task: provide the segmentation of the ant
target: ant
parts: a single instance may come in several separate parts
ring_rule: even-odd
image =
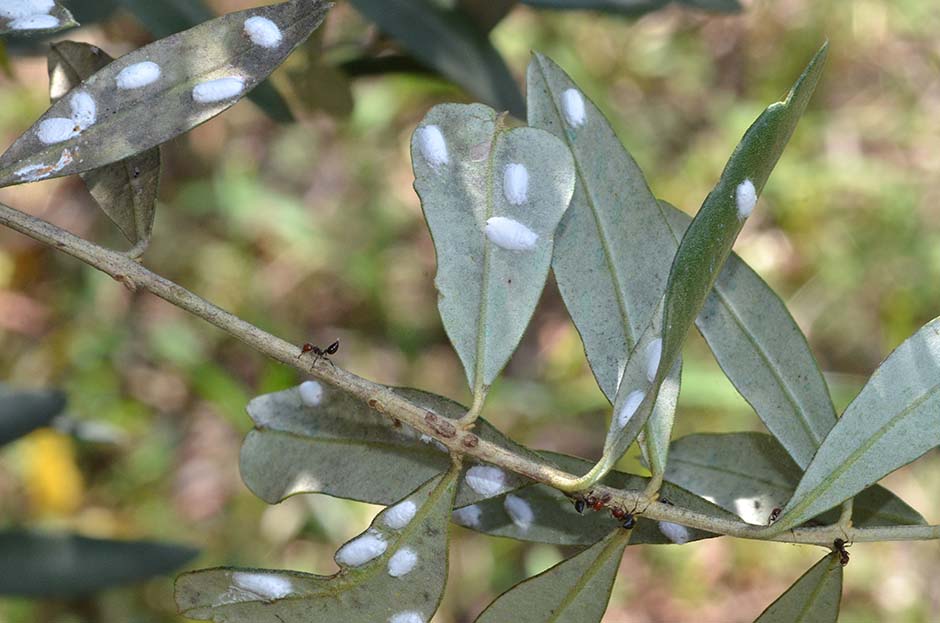
[[[782,509],[778,507],[773,509],[769,516],[768,525],[772,525],[779,517],[782,511]]]
[[[316,357],[314,358],[313,366],[315,366],[321,358],[333,365],[333,363],[328,357],[338,352],[340,344],[338,339],[324,349],[309,343],[304,343],[298,356],[299,358],[308,353],[313,352]]]
[[[840,563],[844,568],[849,562],[850,555],[846,550],[846,545],[844,539],[836,538],[833,543],[833,548],[835,552],[838,552],[840,559]]]

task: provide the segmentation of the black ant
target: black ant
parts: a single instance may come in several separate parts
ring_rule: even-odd
[[[340,344],[339,340],[335,340],[334,342],[324,349],[309,343],[304,343],[298,356],[299,358],[308,353],[312,352],[316,356],[312,365],[315,366],[321,358],[333,365],[333,362],[329,359],[329,355],[333,355],[338,352]]]
[[[772,525],[779,517],[782,511],[782,509],[778,507],[773,509],[769,516],[768,525]]]
[[[634,515],[628,513],[625,516],[624,520],[622,524],[623,528],[629,530],[635,528],[636,522]]]
[[[833,541],[833,548],[835,552],[838,552],[840,559],[840,563],[843,567],[847,565],[850,557],[848,552],[846,551],[845,542],[843,539],[838,538]]]

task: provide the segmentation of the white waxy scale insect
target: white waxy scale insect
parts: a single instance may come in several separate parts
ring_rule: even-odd
[[[338,564],[351,567],[357,567],[370,561],[384,553],[387,548],[388,544],[381,535],[373,531],[367,531],[366,533],[347,543],[340,548],[335,555],[335,559]]]
[[[78,131],[74,120],[66,118],[57,117],[43,120],[39,125],[36,131],[37,136],[41,142],[48,145],[66,141],[78,135]]]
[[[54,0],[0,0],[0,17],[11,19],[22,18],[47,14],[53,9],[55,5]]]
[[[265,600],[271,600],[284,598],[294,592],[291,581],[287,578],[271,574],[240,572],[235,572],[232,576],[232,580],[235,587],[249,592]]]
[[[324,391],[322,386],[318,381],[308,381],[302,382],[299,388],[299,392],[302,404],[308,407],[314,407],[319,406],[322,402]]]
[[[586,115],[584,101],[582,95],[577,89],[569,88],[562,93],[562,108],[565,119],[569,126],[576,128],[583,126],[586,120]]]
[[[662,338],[657,338],[650,342],[646,349],[647,365],[647,378],[651,383],[655,378],[659,368],[662,352]]]
[[[539,236],[529,228],[515,220],[504,217],[491,217],[486,223],[484,231],[488,239],[501,248],[512,251],[520,251],[531,250],[535,245]]]
[[[676,544],[685,544],[691,539],[691,535],[687,527],[672,522],[660,521],[658,525],[660,532],[672,542]]]
[[[262,16],[254,16],[246,19],[243,26],[245,33],[254,44],[266,48],[275,48],[282,42],[283,36],[279,27],[271,20]]]
[[[138,89],[149,85],[159,80],[162,72],[160,67],[157,63],[150,61],[143,61],[128,66],[121,70],[117,75],[115,79],[117,88],[123,90],[129,90]]]
[[[617,425],[618,429],[623,429],[634,415],[646,396],[645,392],[638,390],[634,390],[626,398],[617,416]]]
[[[405,500],[389,508],[383,513],[383,521],[386,526],[395,530],[399,530],[408,525],[415,516],[417,509],[415,502],[409,500]]]
[[[97,106],[95,101],[89,93],[83,90],[79,90],[70,97],[69,101],[71,112],[71,118],[80,131],[84,130],[95,124],[97,117]]]
[[[503,189],[506,200],[512,205],[518,206],[526,203],[528,196],[528,185],[529,177],[527,169],[524,164],[514,163],[505,165],[503,179]]]
[[[426,623],[421,613],[414,611],[405,611],[393,615],[388,619],[388,623]]]
[[[744,220],[750,215],[757,202],[757,195],[755,187],[753,183],[750,179],[746,179],[736,187],[735,194],[736,205],[739,219]]]
[[[506,483],[506,473],[498,467],[477,465],[469,469],[466,474],[465,479],[468,486],[475,492],[480,495],[487,497],[491,497],[501,494],[507,490]]]
[[[418,563],[418,555],[413,549],[405,547],[401,549],[391,556],[388,562],[388,574],[393,577],[403,577],[412,571]]]
[[[504,507],[514,524],[522,531],[527,531],[534,521],[535,517],[533,509],[528,501],[520,497],[510,494],[505,497],[504,502]]]
[[[59,171],[73,161],[73,157],[69,149],[65,149],[61,154],[59,159],[56,164],[51,166],[42,164],[30,165],[24,167],[14,172],[15,175],[22,180],[30,182],[43,179]]]
[[[427,125],[417,130],[417,140],[420,152],[428,164],[434,168],[447,164],[449,160],[446,142],[438,125]]]
[[[32,15],[24,17],[18,18],[11,21],[8,26],[12,30],[22,31],[41,30],[56,28],[60,25],[60,21],[57,17],[50,15]]]
[[[482,510],[477,504],[467,506],[454,510],[452,514],[452,519],[459,525],[470,528],[478,527],[482,518]]]
[[[222,78],[206,81],[196,85],[192,91],[193,100],[198,103],[205,104],[218,102],[232,99],[243,92],[245,85],[244,78],[237,76],[230,76]]]

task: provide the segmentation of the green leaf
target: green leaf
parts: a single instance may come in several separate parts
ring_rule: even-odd
[[[779,297],[744,261],[732,252],[696,320],[696,324],[726,375],[800,467],[806,468],[823,439],[836,421],[836,413],[825,381],[804,335]],[[660,204],[672,228],[675,240],[680,240],[691,220],[689,216],[665,202]]]
[[[23,597],[54,598],[74,597],[121,585],[129,584],[167,573],[185,564],[198,554],[198,550],[179,545],[146,541],[123,541],[94,539],[71,535],[57,535],[18,531],[0,532],[0,594]]]
[[[540,8],[564,10],[595,10],[632,16],[639,16],[663,8],[669,4],[671,0],[522,0],[526,4]],[[742,7],[737,0],[676,0],[680,4],[693,8],[715,12],[732,13],[740,11]]]
[[[773,509],[782,508],[795,489],[803,472],[776,439],[763,433],[743,432],[722,434],[696,434],[683,437],[672,443],[666,477],[669,481],[713,502],[751,524],[766,524]],[[925,519],[887,489],[874,485],[861,492],[854,500],[853,526],[861,527],[904,525],[926,525]],[[814,523],[829,524],[838,520],[839,508],[814,519]]]
[[[57,390],[16,391],[0,386],[0,447],[31,432],[36,429],[46,426],[64,409],[66,402],[65,394]]]
[[[16,184],[89,171],[148,150],[202,123],[227,109],[268,74],[321,23],[328,6],[321,0],[293,0],[285,3],[229,14],[136,50],[109,64],[56,104],[0,158],[0,186]],[[278,26],[283,39],[269,47],[255,43],[246,34],[245,21],[254,17],[268,19]],[[142,86],[136,81],[148,74],[154,79]],[[119,74],[124,85],[132,88],[117,88]],[[120,73],[133,66],[130,75]]]
[[[624,550],[630,540],[630,530],[616,529],[603,539],[584,551],[559,563],[542,573],[517,584],[499,597],[476,619],[476,623],[538,623],[561,622],[579,623],[600,622],[605,611]]]
[[[74,27],[79,25],[69,11],[58,2],[29,0],[5,0],[0,7],[0,35],[32,36],[38,34],[47,34]]]
[[[837,553],[832,553],[823,558],[800,578],[756,619],[755,623],[835,623],[838,618],[842,591],[843,569]]]
[[[357,398],[334,388],[308,381],[307,390],[320,394],[320,404],[305,406],[300,388],[294,388],[257,397],[248,404],[248,412],[257,427],[247,435],[241,451],[240,469],[244,482],[253,493],[268,503],[277,503],[290,496],[302,493],[320,493],[378,504],[388,504],[401,498],[420,484],[448,469],[451,463],[447,450],[403,424],[397,426]],[[401,388],[393,391],[445,418],[457,419],[467,411],[464,407],[445,398],[416,390]],[[537,460],[538,456],[510,442],[485,421],[480,419],[474,432],[482,439]],[[461,504],[473,503],[482,497],[467,486],[461,486],[459,498]],[[504,489],[511,490],[529,482],[513,474],[505,474]]]
[[[341,568],[337,574],[327,577],[297,572],[218,568],[192,572],[179,577],[176,584],[176,600],[180,613],[190,618],[231,623],[283,623],[342,620],[351,623],[397,622],[396,615],[402,623],[428,622],[439,605],[446,581],[448,562],[448,523],[459,471],[455,467],[447,474],[430,480],[401,502],[379,514],[367,531],[341,547],[335,557]],[[404,618],[403,613],[415,613],[414,618]]]
[[[82,178],[96,202],[128,239],[137,246],[136,251],[142,252],[149,242],[155,214],[155,205],[160,180],[161,160],[159,146],[114,164],[82,174]],[[51,45],[48,55],[48,71],[50,78],[50,99],[55,103],[83,81],[113,61],[112,57],[99,48],[85,43],[63,41]]]
[[[163,0],[157,3],[150,0],[115,0],[134,14],[151,34],[158,38],[166,37],[217,17],[215,13],[201,0]],[[265,79],[247,96],[273,120],[280,123],[292,123],[294,119],[289,107],[275,87]]]
[[[484,32],[489,32],[517,5],[519,0],[459,0],[458,4],[461,8],[476,24]]]
[[[551,258],[555,228],[569,204],[574,185],[574,169],[568,148],[558,139],[545,131],[525,127],[506,130],[494,110],[481,105],[444,104],[432,108],[416,131],[411,144],[415,184],[436,249],[438,268],[435,284],[439,293],[439,308],[444,327],[461,360],[475,396],[492,383],[514,351],[534,311],[546,279]]]
[[[690,7],[708,11],[724,13],[733,13],[740,12],[743,8],[738,0],[678,0],[679,3]]]
[[[940,407],[940,318],[931,321],[903,343],[883,362],[829,433],[802,477],[796,490],[773,528],[775,532],[795,526],[851,497],[891,472],[913,461],[929,450],[940,445],[940,428],[937,424],[937,414]]]
[[[420,61],[463,88],[477,99],[500,110],[506,110],[520,119],[525,115],[525,105],[514,78],[499,53],[493,46],[484,31],[477,27],[458,9],[447,9],[426,0],[350,0],[354,7],[383,30],[396,39]]]

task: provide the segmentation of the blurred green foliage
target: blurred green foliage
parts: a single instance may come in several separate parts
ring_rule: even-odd
[[[644,171],[655,193],[691,213],[698,208],[744,130],[766,103],[780,97],[824,38],[831,40],[829,63],[819,90],[735,248],[785,297],[826,372],[840,411],[884,355],[940,310],[940,115],[940,14],[932,1],[752,0],[739,15],[718,17],[671,7],[634,21],[590,13],[552,13],[519,6],[491,34],[518,79],[533,48],[553,57],[603,110]],[[249,397],[299,382],[298,376],[150,295],[130,293],[107,277],[9,231],[0,231],[0,378],[19,387],[56,386],[66,390],[74,418],[108,424],[123,432],[116,443],[67,440],[78,503],[51,513],[29,488],[44,445],[22,440],[0,452],[0,520],[67,529],[98,537],[144,537],[187,542],[205,551],[194,567],[233,564],[331,572],[334,547],[366,526],[376,508],[322,497],[297,498],[269,508],[239,484],[239,438],[251,427],[243,408]],[[247,102],[168,145],[149,267],[275,334],[299,343],[343,341],[336,362],[378,382],[416,386],[467,402],[461,370],[437,318],[433,250],[412,185],[407,141],[415,124],[435,102],[470,100],[453,86],[424,74],[392,74],[353,81],[354,108],[348,118],[309,113],[299,125],[277,126]],[[820,556],[810,548],[720,539],[679,547],[628,548],[605,621],[721,621],[754,617]],[[486,417],[514,437],[538,447],[597,457],[608,407],[587,369],[577,335],[551,286],[505,377],[492,391]],[[913,544],[857,544],[845,579],[845,621],[922,621],[940,618],[936,546]],[[440,622],[470,621],[497,593],[571,553],[488,538],[460,530],[450,564],[461,589],[447,591]],[[0,622],[177,622],[168,579],[73,602],[0,601]],[[758,419],[723,377],[697,335],[688,346],[676,433],[762,429]],[[99,242],[122,249],[121,235],[94,207],[79,180],[71,178],[0,190],[0,199]],[[44,58],[13,54],[11,77],[0,77],[0,132],[9,145],[47,106]],[[932,522],[940,521],[940,458],[936,451],[884,482]],[[322,46],[329,65],[354,58],[375,36],[368,23],[343,3],[330,14]],[[117,12],[110,21],[66,34],[120,54],[148,40],[128,14]],[[242,0],[211,2],[218,12],[254,5]]]

